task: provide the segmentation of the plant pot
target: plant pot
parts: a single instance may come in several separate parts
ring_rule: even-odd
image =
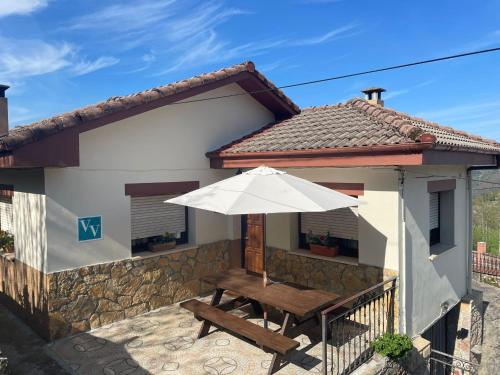
[[[309,244],[311,253],[318,255],[320,255],[330,257],[336,257],[339,253],[339,248],[338,246],[332,247],[328,247],[323,245],[313,244]]]
[[[175,240],[170,242],[150,244],[149,249],[153,252],[157,252],[161,251],[168,250],[175,248],[176,244]]]
[[[14,246],[10,246],[6,247],[2,247],[4,248],[0,249],[0,252],[7,253],[14,253],[15,249],[14,250]]]

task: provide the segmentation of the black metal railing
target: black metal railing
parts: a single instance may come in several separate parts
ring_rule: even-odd
[[[322,358],[324,375],[330,374],[345,375],[352,372],[361,365],[369,360],[373,354],[371,343],[378,337],[386,333],[393,333],[395,324],[395,310],[396,276],[375,285],[340,302],[322,312],[322,341],[323,349]]]
[[[479,366],[469,361],[459,358],[453,356],[433,349],[429,358],[430,375],[478,375]]]
[[[484,274],[492,276],[500,276],[500,257],[491,254],[483,253],[479,253],[475,251],[472,252],[473,258],[473,272]]]

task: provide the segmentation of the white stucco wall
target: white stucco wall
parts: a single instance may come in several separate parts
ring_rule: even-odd
[[[359,263],[396,270],[398,270],[398,236],[399,220],[398,211],[399,203],[398,180],[398,172],[393,168],[307,168],[302,169],[288,169],[288,173],[316,182],[364,183],[364,196],[360,197],[359,214]],[[267,245],[293,251],[298,245],[298,227],[296,214],[285,214],[281,215],[270,215],[267,221]]]
[[[205,153],[233,140],[274,120],[273,114],[250,96],[243,95],[222,100],[167,106],[80,134],[80,166],[73,168],[46,168],[45,173],[47,204],[48,271],[51,272],[126,258],[131,256],[130,199],[124,192],[124,185],[128,183],[189,181],[198,180],[202,187],[234,174],[234,170],[211,170]],[[189,209],[189,241],[198,244],[207,243],[240,235],[238,220],[213,213]],[[77,243],[76,217],[102,215],[103,239],[84,243]],[[232,84],[192,98],[226,95],[245,92],[236,84]]]
[[[14,185],[15,192],[12,199],[13,209],[13,218],[14,226],[13,231],[15,242],[15,253],[16,259],[38,270],[46,270],[46,255],[47,243],[45,219],[46,215],[46,201],[44,191],[44,177],[42,169],[6,169],[0,171],[0,184],[9,184]]]
[[[466,257],[467,247],[467,208],[466,171],[465,167],[423,167],[421,168],[407,168],[404,189],[405,215],[406,224],[405,237],[405,275],[407,332],[412,335],[420,333],[441,316],[441,304],[447,302],[452,305],[465,295],[467,267]],[[442,180],[449,178],[456,178],[456,186],[454,198],[454,220],[455,246],[438,256],[435,260],[430,260],[429,231],[429,194],[427,190],[427,182],[433,180]]]

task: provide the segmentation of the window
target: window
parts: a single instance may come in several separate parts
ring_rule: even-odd
[[[431,254],[437,254],[455,245],[454,244],[454,190],[456,185],[455,180],[444,180],[440,181],[432,181],[428,183],[429,201],[429,242],[431,249]]]
[[[0,229],[8,232],[13,234],[13,212],[12,197],[0,196]]]
[[[338,240],[339,245],[340,255],[354,257],[358,257],[358,207],[352,207],[350,208],[344,208],[326,212],[308,213],[299,214],[299,247],[305,249],[309,249],[309,245],[307,242],[307,234],[312,233],[315,235],[325,235],[329,232],[331,236]]]
[[[140,252],[149,250],[149,246],[160,239],[165,232],[176,233],[177,238],[176,243],[183,244],[188,242],[188,211],[187,207],[172,204],[164,203],[165,200],[175,197],[177,195],[155,195],[153,196],[131,197],[131,225],[132,253]]]
[[[430,246],[434,245],[440,242],[440,216],[439,201],[440,195],[439,191],[434,193],[430,193]]]
[[[339,255],[357,258],[359,253],[358,236],[358,207],[350,207],[324,212],[299,214],[299,247],[303,249],[309,249],[309,245],[307,241],[307,236],[310,232],[315,235],[325,235],[329,233],[337,242],[339,246]],[[364,183],[358,183],[322,182],[316,182],[321,185],[337,191],[357,198],[364,195]]]

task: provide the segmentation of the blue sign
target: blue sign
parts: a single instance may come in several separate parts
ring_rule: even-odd
[[[78,233],[78,241],[80,242],[96,240],[102,239],[102,216],[94,216],[92,217],[82,217],[77,219]]]

